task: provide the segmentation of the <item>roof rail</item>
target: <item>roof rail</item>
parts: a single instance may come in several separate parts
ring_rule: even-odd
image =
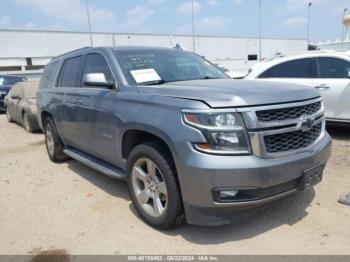
[[[87,49],[93,48],[89,46],[85,46],[87,47],[84,47],[70,51],[60,55],[53,57],[50,61],[54,60],[61,57],[75,52],[80,51]]]

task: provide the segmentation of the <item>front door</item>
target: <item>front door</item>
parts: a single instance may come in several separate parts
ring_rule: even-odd
[[[112,163],[115,162],[116,156],[115,148],[116,144],[116,135],[118,127],[115,115],[114,114],[116,105],[116,99],[117,93],[115,89],[111,89],[107,87],[95,86],[86,86],[82,82],[82,90],[85,90],[85,93],[89,95],[90,99],[89,109],[91,125],[91,130],[89,146],[89,152],[101,159]],[[99,53],[92,53],[87,55],[83,71],[83,74],[99,73],[103,73],[107,82],[110,83],[116,83],[115,79],[109,66],[107,61],[103,55]]]

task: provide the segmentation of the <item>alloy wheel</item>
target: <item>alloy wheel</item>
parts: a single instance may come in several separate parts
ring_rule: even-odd
[[[137,200],[139,204],[145,212],[149,215],[153,217],[159,217],[164,214],[167,208],[168,200],[168,194],[165,180],[158,166],[151,160],[147,158],[139,158],[135,163],[132,170],[132,186]]]
[[[54,154],[54,141],[53,137],[52,128],[50,124],[48,124],[45,131],[47,148],[50,155],[51,156],[55,155]]]
[[[24,114],[23,117],[23,124],[26,130],[29,131],[30,131],[29,121],[28,118],[27,114]]]

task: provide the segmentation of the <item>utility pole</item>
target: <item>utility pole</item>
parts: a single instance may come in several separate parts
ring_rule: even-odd
[[[192,32],[193,48],[193,52],[197,51],[196,50],[195,45],[195,31],[194,16],[194,0],[192,0]]]
[[[347,10],[347,8],[344,8],[343,14],[341,22],[342,26],[342,38],[341,49],[343,49],[344,43],[344,33],[345,25],[343,23]]]
[[[262,36],[261,19],[261,0],[259,0],[259,8],[258,6],[259,10],[259,61],[263,60],[262,59],[262,38],[261,40]]]
[[[312,4],[312,2],[309,2],[308,5],[308,14],[307,29],[307,39],[308,47],[309,49],[310,39],[310,12]]]
[[[90,44],[92,48],[93,46],[93,42],[91,28],[90,15],[88,3],[88,0],[85,0],[86,8],[87,15],[88,25],[90,40]]]

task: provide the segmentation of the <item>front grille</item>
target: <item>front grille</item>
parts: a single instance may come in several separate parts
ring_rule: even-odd
[[[314,143],[320,135],[322,130],[322,122],[320,122],[307,131],[303,131],[299,130],[285,133],[270,135],[264,136],[265,149],[267,153],[275,153],[301,149],[305,148]]]
[[[302,116],[312,115],[319,111],[321,108],[321,101],[310,104],[301,106],[284,108],[266,110],[258,111],[256,113],[258,120],[263,122],[278,121],[292,119],[298,118]]]

